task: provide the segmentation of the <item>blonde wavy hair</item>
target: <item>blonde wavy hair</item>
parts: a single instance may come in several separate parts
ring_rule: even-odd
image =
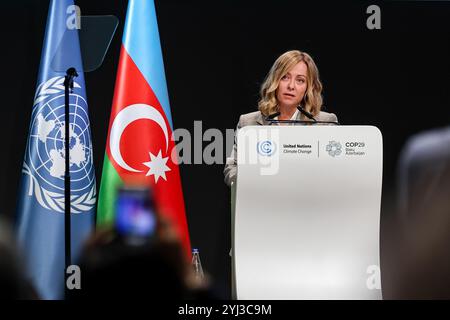
[[[319,114],[322,106],[322,84],[319,78],[319,74],[318,69],[311,56],[305,52],[295,50],[294,50],[283,53],[274,63],[261,86],[260,93],[261,98],[257,105],[263,115],[268,116],[279,111],[278,103],[276,95],[280,80],[292,68],[297,64],[302,61],[307,65],[307,88],[305,97],[302,102],[303,108],[315,116]]]

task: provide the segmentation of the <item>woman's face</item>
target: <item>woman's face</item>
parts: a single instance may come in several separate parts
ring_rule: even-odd
[[[279,84],[276,95],[278,103],[280,107],[297,107],[302,100],[306,92],[307,88],[307,65],[302,61],[300,61],[281,78]]]

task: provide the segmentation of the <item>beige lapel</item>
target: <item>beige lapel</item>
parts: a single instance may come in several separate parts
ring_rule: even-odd
[[[256,119],[256,123],[259,125],[268,125],[271,123],[267,121],[266,122],[265,116],[262,115],[262,113],[259,113]]]

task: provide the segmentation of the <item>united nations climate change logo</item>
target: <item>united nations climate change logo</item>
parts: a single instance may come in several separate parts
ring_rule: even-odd
[[[326,151],[327,151],[329,155],[333,157],[338,156],[342,153],[342,147],[340,143],[333,140],[334,141],[329,141],[329,143],[326,147]]]
[[[29,183],[28,196],[34,196],[40,205],[47,209],[58,212],[64,212],[64,185],[65,163],[65,114],[64,77],[54,77],[43,83],[38,87],[35,98],[30,129],[30,134],[27,151],[23,167],[23,173],[29,177]],[[74,83],[74,93],[71,93],[69,98],[70,106],[69,110],[70,152],[71,198],[71,213],[80,213],[89,211],[95,206],[96,196],[95,174],[93,165],[89,118],[87,112],[87,101],[76,92],[81,88],[78,83]]]
[[[257,152],[261,155],[266,156],[270,156],[275,152],[276,148],[275,143],[269,140],[265,140],[265,141],[258,142],[257,147]]]

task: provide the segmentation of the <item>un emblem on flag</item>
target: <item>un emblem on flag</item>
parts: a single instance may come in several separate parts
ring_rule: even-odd
[[[64,212],[65,139],[65,114],[64,77],[55,77],[40,85],[37,90],[33,109],[28,146],[23,168],[23,173],[29,177],[29,183],[28,196],[34,196],[40,205],[47,209],[58,212]],[[74,92],[69,95],[69,123],[70,139],[69,144],[70,154],[71,196],[71,213],[80,213],[90,211],[95,206],[96,196],[96,190],[89,122],[87,103],[84,97],[78,92],[81,87],[78,83],[74,83]]]

